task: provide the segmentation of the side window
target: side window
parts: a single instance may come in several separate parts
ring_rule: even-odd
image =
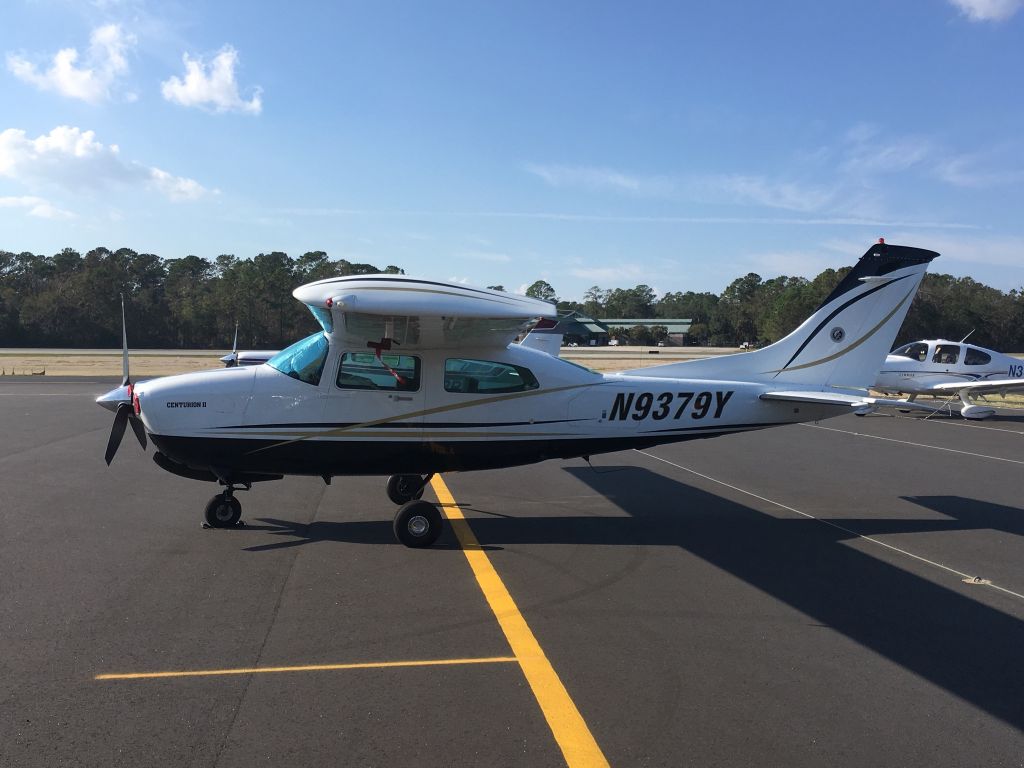
[[[966,365],[988,365],[991,361],[991,356],[987,353],[979,349],[968,347],[965,354],[965,359],[964,361]]]
[[[896,349],[891,354],[916,360],[923,363],[927,359],[928,348],[927,344],[915,342]]]
[[[511,393],[537,389],[540,385],[530,369],[505,363],[467,359],[448,359],[445,364],[444,387],[446,392],[465,393],[494,394]]]
[[[951,365],[956,364],[959,357],[960,347],[957,345],[950,345],[937,345],[931,362]]]
[[[379,390],[388,391],[418,391],[420,386],[420,359],[416,356],[385,354],[378,358],[373,352],[342,353],[336,384],[341,389]]]

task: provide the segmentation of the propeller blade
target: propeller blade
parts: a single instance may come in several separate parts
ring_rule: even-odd
[[[123,345],[122,350],[123,376],[121,386],[124,386],[130,383],[128,351],[125,314],[123,294],[121,294],[122,326],[122,337]]]
[[[118,406],[105,453],[105,461],[109,467],[123,437],[131,411],[131,406],[126,404],[122,404]]]
[[[129,422],[133,431],[141,446],[145,450],[147,446],[147,441],[145,429],[140,419],[134,416],[129,416]]]

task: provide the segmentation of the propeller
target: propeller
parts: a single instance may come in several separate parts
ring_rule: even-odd
[[[100,397],[96,400],[102,406],[115,411],[115,415],[104,457],[108,467],[115,455],[125,432],[126,426],[130,424],[135,435],[144,451],[147,446],[145,427],[136,412],[137,400],[130,377],[125,315],[123,293],[121,299],[122,321],[122,382],[119,388]]]

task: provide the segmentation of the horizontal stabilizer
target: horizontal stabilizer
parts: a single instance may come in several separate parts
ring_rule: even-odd
[[[873,398],[837,393],[832,393],[817,391],[778,391],[776,392],[767,392],[760,395],[760,400],[769,400],[806,403],[820,405],[831,405],[839,407],[856,408],[873,404]]]

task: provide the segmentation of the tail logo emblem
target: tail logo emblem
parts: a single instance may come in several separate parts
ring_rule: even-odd
[[[845,337],[845,330],[841,327],[834,327],[830,332],[830,337],[834,343],[838,343],[842,341]]]

